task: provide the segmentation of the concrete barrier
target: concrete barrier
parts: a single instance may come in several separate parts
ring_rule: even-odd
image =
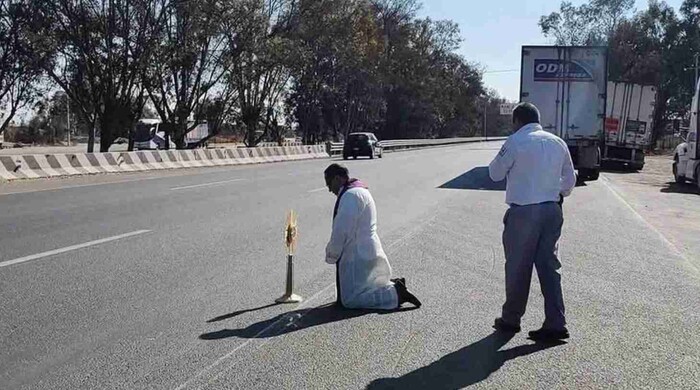
[[[0,156],[0,179],[5,180],[29,179],[105,173],[130,172],[171,169],[268,163],[299,160],[329,158],[323,145],[319,146],[296,146],[252,148],[151,151],[96,153],[29,155],[18,155]]]

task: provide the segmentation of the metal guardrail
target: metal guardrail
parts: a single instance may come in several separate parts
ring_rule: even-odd
[[[388,140],[380,141],[379,143],[383,150],[390,151],[396,150],[417,148],[439,146],[443,146],[474,142],[491,141],[496,141],[505,140],[507,137],[471,137],[469,138],[457,138],[435,139],[417,139],[395,140]],[[344,143],[342,142],[327,142],[326,147],[328,154],[332,156],[342,154]]]

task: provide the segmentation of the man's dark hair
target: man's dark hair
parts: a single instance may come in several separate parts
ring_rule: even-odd
[[[346,178],[350,177],[349,176],[349,172],[347,168],[346,167],[336,163],[329,165],[324,172],[325,176],[330,178],[338,176]]]
[[[513,119],[516,120],[525,125],[532,123],[540,123],[540,113],[536,106],[530,103],[521,103],[516,106],[513,112]]]

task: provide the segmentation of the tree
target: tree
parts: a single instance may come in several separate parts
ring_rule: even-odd
[[[690,25],[678,18],[673,8],[663,2],[651,1],[647,9],[636,14],[632,19],[621,22],[613,33],[609,42],[610,53],[609,70],[609,79],[644,85],[654,85],[657,89],[657,102],[654,121],[656,125],[653,134],[654,141],[663,132],[666,120],[672,116],[684,116],[693,93],[690,82],[686,83],[688,76],[684,69],[689,63],[694,43],[690,31]],[[685,15],[686,19],[693,16]]]
[[[420,3],[416,0],[371,0],[371,4],[378,24],[382,32],[386,57],[390,59],[394,47],[392,44],[395,40],[395,35],[400,34],[401,27],[406,25],[413,21],[421,7]]]
[[[320,1],[309,0],[302,3],[305,18],[300,18],[294,37],[298,40],[300,67],[294,69],[292,89],[288,102],[290,114],[297,120],[299,132],[307,143],[321,139],[340,138],[354,131],[374,131],[381,138],[445,137],[472,134],[478,127],[477,99],[483,92],[481,76],[476,67],[454,53],[461,41],[458,27],[453,22],[414,18],[418,2],[409,0],[345,1],[336,0]]]
[[[347,133],[359,130],[373,130],[380,119],[384,104],[382,94],[378,64],[381,60],[383,48],[374,17],[366,2],[354,1],[332,0],[328,1],[307,1],[302,4],[303,14],[296,26],[294,33],[300,60],[293,69],[293,81],[288,103],[291,113],[299,124],[299,130],[305,142],[314,143],[322,139],[346,137]]]
[[[167,9],[165,0],[83,0],[78,2],[70,0],[54,0],[50,1],[35,1],[35,13],[43,18],[42,27],[36,35],[37,52],[52,60],[44,67],[48,74],[66,93],[77,106],[82,117],[93,129],[99,126],[100,136],[100,151],[106,152],[117,137],[126,136],[140,115],[146,101],[142,80],[147,66],[152,59],[154,50]],[[93,152],[94,132],[90,132],[88,151]]]
[[[632,9],[634,5],[634,0],[590,0],[589,3],[578,6],[574,6],[571,2],[563,1],[560,6],[560,11],[551,13],[540,18],[539,26],[546,37],[552,37],[556,45],[604,45],[620,23]]]
[[[48,108],[47,117],[48,120],[46,126],[49,131],[50,129],[50,141],[53,145],[60,141],[69,129],[69,125],[70,123],[68,118],[69,112],[69,100],[66,94],[60,91],[53,94],[47,103]]]
[[[677,76],[679,80],[679,88],[684,96],[685,108],[689,108],[689,102],[695,91],[696,82],[694,68],[694,57],[700,53],[700,0],[685,0],[680,8],[680,16],[678,36],[675,46],[676,50],[673,60],[678,67],[677,72]]]
[[[386,120],[382,133],[385,138],[418,138],[445,137],[460,133],[467,134],[475,130],[476,121],[468,119],[469,114],[476,112],[477,99],[483,92],[480,74],[462,58],[454,54],[461,41],[458,28],[453,22],[424,19],[401,25],[394,37],[392,55],[384,69],[385,97],[387,101]],[[465,127],[454,126],[462,120]]]
[[[227,62],[235,54],[236,48],[229,45],[221,31],[220,17],[223,7],[234,6],[236,2],[223,2],[210,0],[196,1],[169,0],[165,7],[166,11],[159,43],[149,67],[146,81],[146,89],[155,109],[164,123],[171,125],[173,139],[178,148],[185,148],[185,136],[198,125],[199,119],[204,117],[204,102],[210,98],[217,100],[216,94],[222,90],[216,87],[225,75]],[[240,18],[245,16],[241,12],[228,14]],[[157,24],[159,20],[154,20],[150,23]]]
[[[672,116],[684,116],[688,109],[693,92],[692,76],[686,70],[692,59],[692,55],[700,49],[698,28],[700,17],[700,0],[685,0],[681,8],[681,19],[666,2],[651,0],[647,8],[628,18],[628,14],[634,2],[627,0],[593,0],[577,8],[568,3],[562,3],[561,12],[542,17],[540,24],[544,35],[554,37],[557,44],[607,44],[609,48],[609,80],[657,86],[657,104],[655,108],[655,128],[653,139],[657,138],[663,130],[666,120]]]
[[[239,0],[241,8],[246,10],[248,22],[244,28],[225,26],[224,35],[229,45],[240,48],[235,60],[228,65],[226,76],[227,87],[236,92],[238,108],[237,119],[245,128],[245,144],[250,147],[255,146],[267,136],[273,119],[278,111],[291,76],[289,62],[296,57],[292,43],[288,35],[297,7],[296,0],[272,0],[268,1],[252,0]]]
[[[38,92],[36,83],[41,75],[41,59],[33,54],[30,42],[31,32],[37,21],[31,12],[28,2],[15,0],[0,0],[0,108],[1,117],[0,126],[0,134],[6,129],[18,111],[34,101]]]
[[[510,103],[505,99],[501,97],[495,90],[488,89],[484,94],[482,99],[482,103],[485,104],[485,109],[482,115],[482,122],[485,116],[486,123],[481,123],[483,132],[476,133],[478,134],[490,137],[503,136],[508,136],[513,132],[512,125],[512,119],[510,115],[500,115],[500,105],[503,103]]]
[[[475,66],[468,63],[460,56],[451,53],[442,60],[442,64],[434,71],[431,99],[433,103],[435,115],[435,127],[434,136],[441,138],[446,138],[458,136],[467,137],[476,135],[479,127],[479,115],[482,100],[481,96],[488,92],[484,90],[481,73]],[[489,120],[487,124],[496,126],[496,121]]]

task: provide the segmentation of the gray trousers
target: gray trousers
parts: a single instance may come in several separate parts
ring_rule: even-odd
[[[524,206],[511,206],[504,216],[503,242],[506,260],[505,268],[506,290],[506,301],[502,309],[502,320],[513,325],[520,325],[521,317],[525,314],[531,282],[533,266],[536,268],[545,304],[545,316],[544,329],[562,330],[566,324],[560,272],[561,264],[558,258],[558,243],[563,223],[562,208],[555,202]]]

